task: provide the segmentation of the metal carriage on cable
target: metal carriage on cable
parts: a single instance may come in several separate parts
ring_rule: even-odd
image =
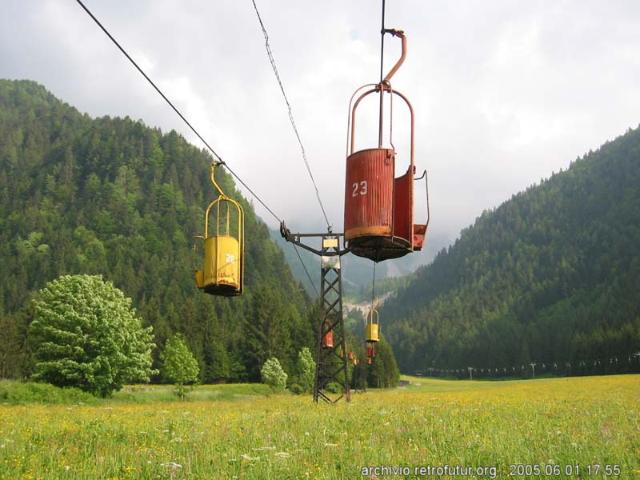
[[[415,162],[414,164],[414,112],[410,102],[402,93],[392,89],[390,80],[404,61],[406,54],[406,37],[403,31],[385,30],[402,40],[402,56],[380,83],[366,85],[357,89],[351,100],[347,138],[347,146],[344,224],[344,233],[348,249],[354,254],[378,262],[403,256],[411,252],[421,250],[424,242],[429,221],[429,212],[425,224],[413,224]],[[356,111],[363,99],[373,93],[379,93],[379,123],[377,148],[371,148],[355,151]],[[407,105],[410,115],[410,155],[408,169],[396,178],[396,152],[392,145],[393,97],[398,97]],[[383,147],[383,128],[384,120],[383,109],[385,94],[389,95],[391,110],[389,123],[391,148]],[[367,87],[371,87],[356,97],[359,92]],[[427,213],[429,211],[427,188]],[[427,176],[425,172],[420,179]]]
[[[379,342],[380,338],[380,333],[379,316],[378,312],[376,308],[372,307],[369,312],[366,319],[365,334],[365,338],[367,343],[375,343]]]
[[[244,213],[240,204],[226,195],[215,179],[215,169],[218,163],[212,163],[210,169],[210,180],[219,196],[209,204],[205,212],[204,229],[204,236],[196,237],[204,240],[204,249],[203,269],[195,271],[195,280],[198,288],[209,294],[228,297],[240,295],[243,289],[244,275]]]
[[[379,315],[377,309],[372,305],[366,317],[365,330],[365,336],[367,360],[368,364],[371,364],[375,355],[375,346],[380,340],[380,332]]]
[[[426,169],[421,177],[415,179],[415,118],[413,108],[406,96],[392,88],[390,80],[404,62],[407,50],[407,40],[403,31],[384,28],[384,4],[383,6],[382,51],[384,51],[384,34],[389,33],[401,39],[401,56],[383,79],[382,74],[383,64],[381,60],[381,79],[379,83],[364,85],[355,91],[350,101],[347,134],[344,225],[344,236],[348,250],[353,254],[378,262],[401,257],[409,253],[422,250],[430,218],[428,188]],[[376,93],[379,99],[378,130],[378,147],[355,150],[357,109],[365,98]],[[396,166],[397,153],[393,143],[393,98],[399,98],[406,105],[410,116],[409,160],[406,172]],[[372,293],[372,303],[365,325],[365,335],[367,362],[371,364],[375,355],[376,345],[380,340],[380,327],[379,316],[373,302],[375,294],[375,271],[374,267],[374,285]],[[427,218],[424,224],[414,224],[414,180],[425,179]],[[386,97],[390,106],[388,139],[390,147],[383,146],[384,108]]]

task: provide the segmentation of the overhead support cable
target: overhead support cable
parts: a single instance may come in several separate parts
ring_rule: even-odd
[[[287,107],[289,119],[301,150],[301,154],[308,173],[314,187],[316,196],[328,229],[331,230],[331,226],[319,192],[318,187],[307,158],[305,149],[294,118],[291,104],[288,98],[282,81],[272,52],[267,31],[259,12],[255,0],[252,0],[253,6],[257,16],[265,41],[265,48],[273,71]]]
[[[292,245],[305,272],[309,282],[313,288],[318,298],[320,294],[318,289],[309,272],[301,256],[298,247],[294,244],[290,244]]]
[[[226,168],[229,172],[279,223],[283,223],[281,219],[229,166],[207,141],[201,135],[167,96],[162,91],[127,52],[106,28],[85,5],[81,0],[76,0],[77,2],[130,62],[183,121],[212,154],[217,162]]]
[[[386,1],[382,0],[381,29],[381,38],[380,61],[380,78],[379,109],[379,132],[378,147],[381,148],[383,140],[383,111],[384,91],[383,87],[384,73],[384,50],[385,28],[385,19]]]
[[[206,140],[202,136],[174,104],[162,91],[127,52],[106,28],[84,4],[81,0],[76,0],[77,2],[130,62],[147,81],[184,122],[190,129],[202,142],[212,154],[217,162],[229,171],[229,172],[260,204],[281,224],[282,220],[229,166]],[[319,295],[318,289],[313,281],[309,272],[301,257],[297,247],[294,244],[294,249],[310,283],[317,295]]]
[[[380,83],[382,83],[384,76],[384,70],[383,72],[384,64],[384,47],[385,25],[385,19],[386,1],[382,0],[381,28],[381,47],[380,60],[381,58],[380,65]]]

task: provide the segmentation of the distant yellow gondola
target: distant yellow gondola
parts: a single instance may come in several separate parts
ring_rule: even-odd
[[[218,198],[211,202],[208,206],[205,213],[205,221],[204,236],[199,238],[204,238],[204,261],[203,270],[196,270],[195,275],[196,286],[206,293],[222,296],[236,296],[242,294],[243,284],[244,262],[244,211],[238,202],[226,196],[215,179],[215,168],[218,164],[212,162],[210,176],[211,182],[219,194]],[[209,217],[213,212],[215,216],[211,236]]]
[[[368,315],[365,330],[365,334],[366,342],[375,343],[379,342],[379,331],[380,333],[379,324],[379,318],[377,310],[373,306]]]

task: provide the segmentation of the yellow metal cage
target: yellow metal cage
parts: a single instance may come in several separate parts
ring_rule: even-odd
[[[379,326],[379,317],[378,312],[373,306],[367,316],[366,324],[365,329],[365,334],[366,342],[379,342],[379,335],[380,331]]]
[[[244,271],[244,213],[240,203],[226,196],[215,179],[215,171],[216,163],[212,163],[210,177],[212,184],[219,194],[217,198],[209,204],[205,212],[205,218],[204,237],[198,237],[204,239],[204,256],[203,269],[195,271],[195,279],[197,287],[212,295],[229,296],[236,296],[242,294]],[[210,224],[209,220],[211,213],[215,213],[214,227],[210,235]]]

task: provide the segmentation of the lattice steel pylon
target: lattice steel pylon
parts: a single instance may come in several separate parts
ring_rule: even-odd
[[[316,403],[320,399],[330,403],[335,403],[343,398],[350,402],[350,392],[348,364],[342,305],[341,256],[349,251],[341,248],[341,241],[344,234],[335,234],[331,232],[314,234],[292,234],[282,222],[280,230],[282,235],[286,240],[299,246],[321,257],[321,275],[320,314],[316,332],[316,369],[313,393],[313,399]],[[301,237],[313,237],[322,239],[320,251],[301,242]],[[339,386],[337,393],[333,393],[331,386]]]
[[[313,394],[313,399],[317,402],[319,398],[334,403],[344,397],[350,402],[350,393],[347,362],[347,355],[342,306],[342,285],[340,247],[339,249],[340,236],[326,235],[322,237],[321,276],[321,312],[317,338],[316,365],[316,371]],[[339,396],[335,397],[326,389],[331,382],[340,386]],[[332,346],[327,346],[323,340],[330,333],[332,340]]]

